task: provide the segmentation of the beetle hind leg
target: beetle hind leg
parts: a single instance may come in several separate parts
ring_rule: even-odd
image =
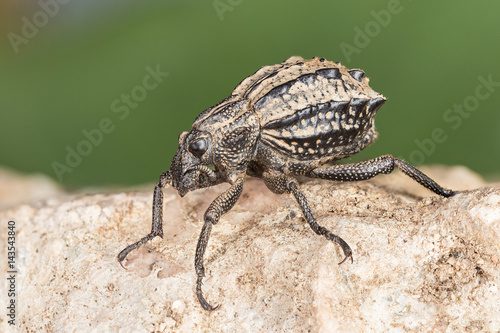
[[[394,158],[394,164],[404,173],[416,181],[423,186],[437,194],[446,197],[450,197],[456,194],[456,192],[449,189],[445,189],[442,187],[429,177],[412,165],[401,159]]]
[[[321,167],[314,169],[307,174],[308,177],[317,178],[340,181],[356,181],[369,179],[379,174],[387,174],[393,172],[395,165],[405,174],[423,186],[437,194],[445,197],[449,197],[455,194],[456,192],[442,187],[429,177],[415,167],[401,159],[389,155],[385,155],[368,161],[350,164],[342,164],[325,167]]]
[[[265,173],[263,178],[266,185],[272,192],[279,194],[291,192],[294,196],[302,211],[306,220],[312,229],[316,234],[324,236],[331,241],[337,243],[342,249],[345,257],[339,264],[339,265],[346,261],[349,257],[353,263],[353,261],[351,248],[342,238],[332,233],[324,227],[319,225],[316,221],[309,206],[308,202],[304,194],[298,189],[298,185],[296,180],[292,178],[289,178],[282,174],[272,175]]]

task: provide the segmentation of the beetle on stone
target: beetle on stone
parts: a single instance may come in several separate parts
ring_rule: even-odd
[[[191,131],[182,133],[179,138],[178,149],[171,163],[170,170],[162,173],[154,189],[152,229],[148,235],[120,252],[118,258],[121,263],[130,252],[157,236],[163,237],[162,222],[163,187],[173,186],[182,198],[189,191],[228,182],[231,186],[210,204],[204,215],[204,223],[197,245],[195,257],[195,267],[197,276],[196,293],[203,308],[207,310],[216,310],[205,299],[201,289],[204,272],[203,258],[212,228],[219,220],[221,216],[232,208],[241,194],[245,177],[251,176],[263,179],[267,187],[276,194],[291,193],[299,204],[306,219],[313,231],[340,245],[345,257],[339,264],[349,258],[353,261],[351,248],[343,239],[317,224],[306,199],[300,190],[295,177],[302,176],[339,181],[357,181],[392,172],[395,165],[404,173],[436,194],[446,197],[456,194],[451,190],[445,189],[414,167],[403,160],[386,155],[368,161],[351,164],[333,164],[333,162],[355,154],[374,142],[377,136],[374,126],[374,118],[377,111],[386,100],[384,96],[371,89],[363,71],[358,69],[350,70],[340,64],[320,58],[305,60],[300,57],[291,57],[282,63],[263,67],[251,76],[243,80],[225,100],[201,113],[193,123]]]

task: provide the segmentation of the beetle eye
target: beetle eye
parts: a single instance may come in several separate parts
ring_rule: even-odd
[[[198,157],[200,157],[204,154],[207,149],[207,143],[205,139],[203,138],[190,142],[188,150],[194,155]]]

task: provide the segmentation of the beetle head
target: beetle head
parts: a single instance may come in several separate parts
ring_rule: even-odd
[[[173,186],[179,193],[181,197],[190,191],[207,186],[214,181],[216,177],[215,172],[207,166],[213,164],[212,143],[212,137],[208,132],[193,130],[189,132],[182,132],[179,137],[178,149],[172,161],[170,168],[173,178]]]

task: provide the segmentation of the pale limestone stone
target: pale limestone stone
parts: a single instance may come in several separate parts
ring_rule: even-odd
[[[48,177],[41,174],[25,175],[9,169],[4,168],[0,168],[0,209],[4,209],[11,206],[45,199],[59,195],[63,193],[62,188]]]
[[[347,241],[353,249],[354,263],[337,264],[342,258],[342,252],[338,246],[312,232],[291,196],[271,194],[260,180],[249,179],[237,204],[213,229],[205,260],[206,272],[204,291],[209,303],[222,305],[218,312],[203,311],[195,296],[194,253],[204,211],[208,205],[227,185],[194,192],[181,199],[172,189],[165,190],[165,238],[157,239],[130,254],[124,270],[115,258],[120,250],[149,232],[151,216],[152,190],[114,194],[68,195],[0,210],[0,220],[16,220],[17,318],[18,331],[57,332],[296,332],[465,331],[500,331],[500,185],[470,189],[481,185],[481,180],[464,168],[424,168],[427,172],[446,187],[468,189],[452,198],[441,198],[419,187],[397,173],[358,183],[337,183],[325,181],[309,181],[300,185],[319,223]],[[5,332],[10,330],[3,310],[0,314],[0,331]],[[6,267],[6,245],[0,247],[0,267]],[[0,307],[6,309],[6,294],[0,296]],[[0,234],[6,237],[6,223],[1,223]]]

